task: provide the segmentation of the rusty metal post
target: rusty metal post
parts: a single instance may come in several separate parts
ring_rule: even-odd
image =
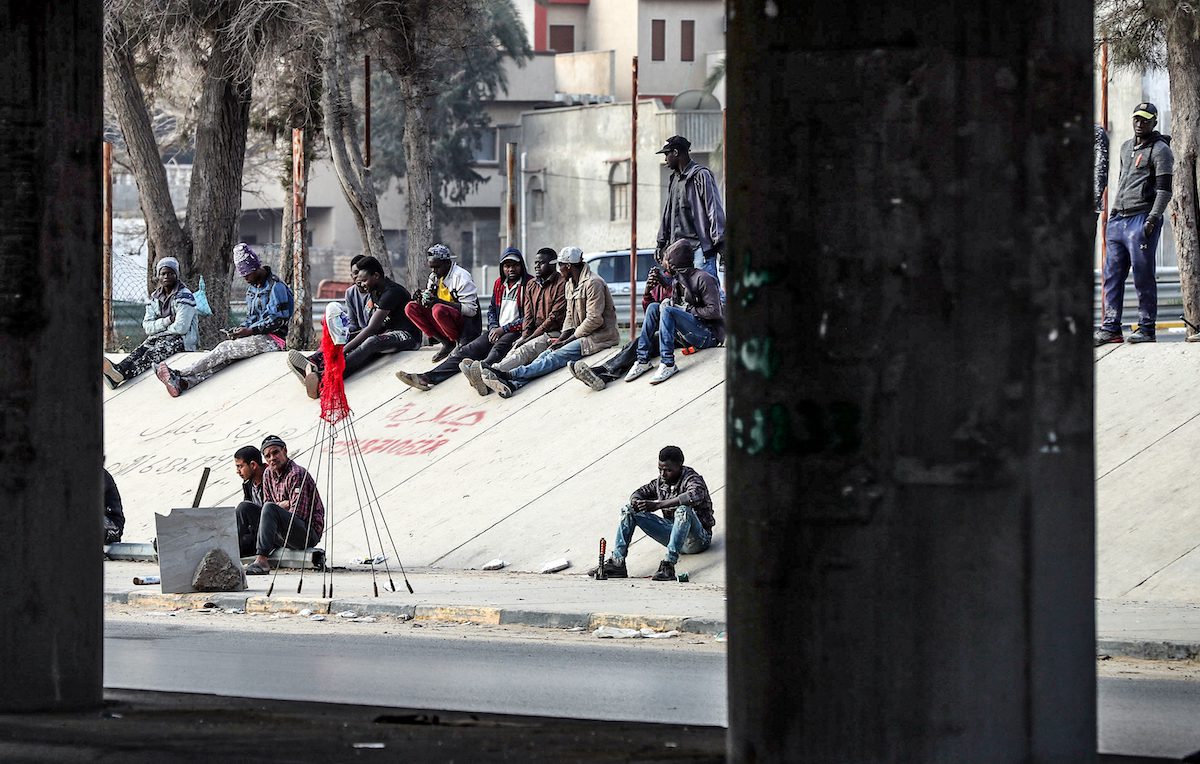
[[[516,192],[517,188],[516,177],[516,161],[517,145],[514,141],[506,143],[507,193],[506,216],[506,246],[514,246],[514,236],[517,220]]]
[[[1110,129],[1109,121],[1108,100],[1109,61],[1108,56],[1108,42],[1104,41],[1101,47],[1101,125],[1106,132]],[[1097,269],[1102,269],[1106,254],[1106,231],[1108,219],[1108,190],[1106,177],[1106,187],[1102,195],[1099,231],[1100,243],[1100,261],[1097,265]],[[1110,167],[1112,154],[1110,138]],[[1102,285],[1102,306],[1104,298]]]
[[[102,219],[103,263],[103,309],[102,320],[103,340],[106,351],[115,348],[115,331],[113,311],[113,274],[112,270],[113,242],[113,180],[112,176],[113,150],[113,143],[105,141],[103,145],[103,215]]]
[[[629,200],[631,228],[630,267],[630,341],[636,340],[638,333],[636,317],[636,307],[640,296],[637,292],[637,197],[638,190],[637,171],[638,127],[638,56],[633,56],[632,61],[631,141],[630,172],[630,196]]]
[[[364,61],[364,165],[369,168],[371,164],[371,74],[370,55],[365,55]]]

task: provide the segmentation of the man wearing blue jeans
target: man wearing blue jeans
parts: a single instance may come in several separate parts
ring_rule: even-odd
[[[557,257],[559,271],[565,281],[566,315],[561,334],[549,342],[545,350],[526,364],[506,371],[501,365],[482,364],[481,375],[482,383],[505,399],[529,382],[599,351],[616,345],[619,338],[615,308],[610,291],[605,282],[584,263],[582,251],[577,247],[564,247]]]
[[[666,554],[652,580],[667,581],[676,579],[675,566],[680,554],[698,554],[710,547],[715,520],[711,499],[705,481],[694,469],[684,466],[684,454],[677,446],[667,446],[660,450],[658,457],[658,478],[634,491],[628,504],[623,507],[611,555],[603,563],[603,578],[628,578],[625,559],[635,528],[640,528],[651,538],[667,548]],[[595,577],[601,568],[593,568],[588,574]]]
[[[1119,180],[1110,218],[1106,230],[1106,249],[1103,267],[1103,320],[1093,337],[1095,346],[1125,342],[1122,332],[1122,314],[1125,280],[1132,266],[1139,307],[1138,327],[1127,340],[1131,343],[1156,342],[1157,291],[1155,273],[1155,255],[1162,225],[1162,217],[1172,196],[1173,155],[1168,138],[1157,131],[1157,110],[1153,103],[1143,102],[1135,107],[1133,118],[1134,137],[1121,146]]]
[[[676,344],[684,348],[690,347],[700,350],[721,344],[724,340],[723,308],[718,281],[706,271],[693,267],[692,251],[687,241],[678,241],[667,249],[664,258],[668,271],[674,278],[673,294],[671,300],[648,306],[637,346],[637,361],[624,378],[626,382],[631,382],[652,369],[651,356],[655,351],[655,337],[661,364],[649,383],[658,385],[677,372],[674,355]]]

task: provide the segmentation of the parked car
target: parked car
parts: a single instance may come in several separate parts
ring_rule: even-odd
[[[609,250],[611,251],[588,253],[584,255],[584,261],[591,267],[592,271],[605,280],[614,296],[629,296],[630,286],[630,261],[629,250]],[[640,249],[638,250],[637,295],[640,298],[644,291],[647,278],[651,267],[655,265],[654,249]]]

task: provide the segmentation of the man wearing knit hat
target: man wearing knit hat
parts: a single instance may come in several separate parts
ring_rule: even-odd
[[[525,285],[530,280],[520,250],[514,247],[507,247],[502,254],[500,262],[500,276],[494,281],[492,299],[487,316],[487,331],[453,351],[447,358],[430,371],[418,374],[405,371],[395,373],[398,379],[413,388],[425,391],[460,372],[460,363],[466,360],[494,363],[504,359],[523,330],[523,300]]]
[[[245,569],[246,575],[263,575],[270,572],[269,554],[276,548],[307,549],[319,542],[324,529],[325,511],[315,480],[307,471],[288,456],[286,443],[277,435],[268,435],[261,443],[261,454],[266,463],[262,476],[262,496],[264,503],[256,519],[252,511],[239,516],[239,520],[248,524],[239,528],[239,534],[256,535],[255,560]]]
[[[456,343],[465,344],[479,335],[481,326],[477,288],[469,272],[452,262],[452,253],[446,245],[438,243],[428,249],[428,265],[431,271],[425,290],[406,306],[405,313],[424,334],[440,342],[441,347],[432,360],[436,363],[448,358]]]
[[[106,356],[103,360],[103,375],[111,388],[115,388],[127,380],[147,371],[176,353],[197,350],[199,340],[197,306],[195,296],[180,277],[178,260],[167,256],[159,260],[155,269],[159,286],[151,296],[145,310],[142,326],[148,337],[122,361],[114,364]]]
[[[184,391],[194,387],[231,363],[267,352],[282,350],[293,308],[291,291],[264,265],[250,246],[240,242],[234,249],[233,258],[236,269],[247,283],[246,299],[247,315],[238,327],[222,331],[228,338],[217,345],[212,351],[186,366],[175,371],[163,363],[157,364],[154,371],[172,397],[177,397]]]

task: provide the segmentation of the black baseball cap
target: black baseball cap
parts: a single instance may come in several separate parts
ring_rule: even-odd
[[[1157,108],[1153,103],[1147,102],[1142,102],[1137,105],[1133,113],[1133,117],[1140,117],[1149,120],[1153,120],[1157,119]]]
[[[690,151],[690,141],[682,136],[676,135],[668,138],[665,143],[662,149],[654,153],[665,154],[673,150]]]

